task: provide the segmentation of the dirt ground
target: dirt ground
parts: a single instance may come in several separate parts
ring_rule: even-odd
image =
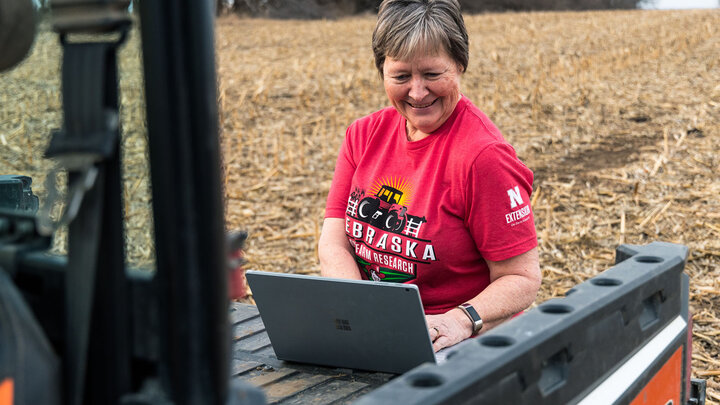
[[[563,294],[573,286],[614,265],[614,249],[622,243],[645,244],[655,241],[677,242],[691,248],[685,272],[691,277],[691,304],[694,314],[693,375],[708,379],[708,403],[720,403],[720,183],[717,174],[720,169],[720,12],[716,10],[690,11],[649,11],[486,14],[466,17],[471,43],[469,68],[462,81],[463,93],[491,118],[535,174],[533,204],[544,279],[536,304]],[[370,38],[374,22],[372,16],[326,21],[283,21],[240,19],[231,15],[217,20],[216,37],[228,229],[248,229],[247,268],[307,274],[319,272],[316,249],[336,155],[347,126],[354,120],[385,106],[387,101],[372,60]],[[60,52],[55,35],[41,31],[31,56],[18,68],[0,76],[0,173],[21,173],[33,176],[35,192],[44,199],[43,181],[51,164],[41,157],[51,129],[61,126],[59,83]],[[137,33],[133,33],[121,56],[123,151],[125,155],[125,210],[128,220],[127,254],[133,266],[153,267],[153,251],[146,141],[140,54]],[[55,249],[63,250],[61,237]]]

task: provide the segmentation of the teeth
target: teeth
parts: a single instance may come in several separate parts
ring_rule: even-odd
[[[417,108],[424,108],[428,107],[434,103],[433,102],[423,105],[418,105],[410,103],[409,103],[412,107]]]

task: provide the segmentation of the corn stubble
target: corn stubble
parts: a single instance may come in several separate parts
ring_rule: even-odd
[[[693,374],[708,379],[708,402],[720,400],[720,209],[718,173],[720,169],[720,13],[716,10],[690,11],[637,11],[485,14],[465,17],[471,39],[469,68],[462,80],[463,92],[495,122],[535,175],[533,205],[538,233],[544,282],[536,304],[558,295],[614,264],[614,248],[621,243],[644,244],[657,240],[687,244],[691,249],[686,271],[691,277],[691,306],[694,313]],[[369,41],[374,22],[373,16],[323,21],[285,21],[242,19],[231,15],[217,20],[216,35],[227,229],[248,229],[247,268],[308,274],[319,272],[316,249],[335,160],[345,129],[353,120],[385,106],[386,98],[372,59]],[[0,171],[33,175],[35,191],[44,198],[43,179],[51,163],[41,159],[49,128],[60,127],[61,113],[58,77],[60,54],[54,35],[42,31],[29,58],[0,81]],[[121,55],[121,85],[125,163],[125,213],[129,219],[127,253],[132,265],[152,266],[152,234],[146,137],[139,43],[135,32]]]

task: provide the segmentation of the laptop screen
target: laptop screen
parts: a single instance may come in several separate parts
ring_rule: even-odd
[[[260,314],[277,357],[283,360],[338,367],[397,373],[403,373],[425,362],[436,362],[433,351],[418,290],[415,285],[410,285],[354,280],[350,280],[267,272],[247,271],[246,275]]]

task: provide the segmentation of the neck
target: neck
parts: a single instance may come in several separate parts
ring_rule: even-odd
[[[408,141],[418,141],[425,138],[429,136],[429,134],[427,134],[415,128],[412,128],[407,122],[406,125],[406,136]]]

